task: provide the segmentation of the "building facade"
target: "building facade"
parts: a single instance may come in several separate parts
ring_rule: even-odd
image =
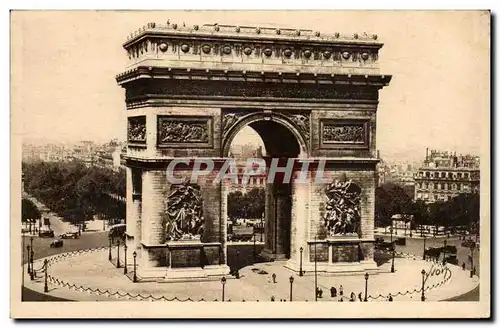
[[[438,201],[448,201],[462,193],[470,193],[479,192],[480,178],[480,172],[479,167],[480,161],[478,156],[466,155],[457,155],[447,151],[427,150],[426,155],[426,159],[422,167],[420,167],[415,175],[415,200],[422,199],[427,203],[432,203]]]

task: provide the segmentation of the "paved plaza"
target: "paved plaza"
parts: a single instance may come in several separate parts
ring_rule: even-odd
[[[108,261],[108,250],[104,249],[96,251],[85,252],[66,257],[52,263],[49,268],[49,275],[54,279],[49,279],[49,294],[54,297],[83,301],[98,300],[130,300],[140,293],[142,299],[150,297],[171,299],[175,297],[180,300],[190,299],[195,300],[220,301],[222,297],[222,286],[220,280],[167,283],[163,282],[145,282],[133,283],[130,278],[133,268],[129,266],[129,278],[123,274],[123,268],[119,269]],[[448,270],[443,270],[441,265],[419,259],[405,258],[395,258],[396,273],[390,273],[390,262],[380,265],[380,274],[370,275],[368,282],[369,301],[386,301],[390,293],[395,301],[420,301],[422,281],[421,269],[433,272],[425,281],[426,290],[425,294],[427,301],[444,300],[464,294],[477,287],[479,283],[478,277],[470,278],[468,271],[447,263]],[[292,292],[292,301],[314,301],[314,272],[309,272],[301,277],[284,267],[284,262],[255,263],[240,270],[240,279],[229,278],[224,287],[225,301],[270,301],[273,296],[276,302],[282,300],[290,301],[290,276],[294,277]],[[323,291],[323,297],[317,301],[340,301],[339,296],[331,298],[329,288],[343,286],[344,301],[348,301],[348,297],[352,292],[357,295],[361,292],[364,298],[365,280],[364,275],[324,275],[320,273],[317,278],[317,284]],[[25,282],[26,287],[42,293],[44,285],[43,275],[31,282],[27,276]],[[35,269],[42,267],[42,259],[35,261]],[[272,274],[276,274],[276,282],[273,282]],[[111,296],[117,292],[121,294]]]

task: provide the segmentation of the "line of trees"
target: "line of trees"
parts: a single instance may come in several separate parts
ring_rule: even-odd
[[[43,203],[52,211],[56,213],[65,220],[77,224],[87,220],[93,220],[94,214],[107,219],[116,220],[125,219],[125,204],[111,197],[111,195],[125,196],[126,182],[124,169],[117,172],[110,169],[92,166],[88,167],[79,162],[33,162],[22,164],[22,168],[25,190]]]
[[[31,200],[26,198],[22,198],[21,211],[21,219],[23,224],[29,225],[29,231],[31,232],[34,225],[35,225],[36,221],[41,219],[41,213],[37,207]]]
[[[228,194],[228,203],[227,208],[228,212],[228,216],[232,219],[242,218],[247,219],[252,219],[261,218],[264,212],[265,208],[265,190],[262,188],[253,188],[244,194],[240,191],[235,191]]]
[[[479,225],[479,194],[475,193],[467,194],[460,194],[448,201],[439,201],[431,204],[427,204],[422,200],[418,200],[414,201],[412,197],[406,193],[402,187],[393,183],[387,183],[376,188],[375,195],[375,225],[382,227],[391,225],[391,219],[394,214],[404,214],[413,215],[413,219],[411,223],[412,228],[415,229],[422,225],[444,226],[446,228],[450,228],[458,226],[467,226],[470,232],[477,233]]]

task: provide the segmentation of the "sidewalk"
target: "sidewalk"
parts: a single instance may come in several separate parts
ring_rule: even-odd
[[[222,298],[222,286],[220,281],[198,281],[178,283],[151,282],[133,283],[123,272],[123,268],[118,269],[108,261],[108,250],[103,250],[85,253],[60,260],[49,267],[49,275],[70,285],[76,284],[72,289],[51,283],[49,287],[49,295],[74,300],[112,300],[121,299],[126,300],[137,295],[171,298],[214,301]],[[469,272],[448,264],[449,274],[445,274],[441,267],[428,261],[396,258],[395,263],[396,273],[390,273],[390,262],[380,266],[381,273],[369,276],[368,285],[368,292],[371,301],[386,301],[390,292],[395,301],[420,301],[422,281],[421,270],[431,271],[432,266],[437,270],[427,278],[425,295],[428,301],[442,300],[461,295],[477,287],[479,283],[478,277],[469,278]],[[283,299],[288,301],[290,296],[290,276],[294,277],[293,288],[293,301],[314,301],[314,274],[310,273],[301,277],[285,268],[282,262],[258,263],[244,268],[240,272],[240,279],[228,278],[225,286],[225,299],[235,301],[269,301],[273,295],[276,301]],[[338,301],[340,297],[330,298],[329,287],[343,285],[344,295],[348,297],[352,291],[357,295],[361,292],[364,298],[365,279],[363,275],[337,276],[318,274],[318,285],[323,291],[323,297],[318,301]],[[28,277],[25,281],[26,287],[38,291],[43,291],[43,279],[39,282],[31,282]],[[87,291],[83,292],[86,288],[114,293],[119,291],[123,297],[117,296],[112,297]],[[35,261],[35,268],[42,267],[43,260]],[[272,283],[272,273],[276,274],[276,283]],[[128,265],[129,273],[133,273],[133,267]]]

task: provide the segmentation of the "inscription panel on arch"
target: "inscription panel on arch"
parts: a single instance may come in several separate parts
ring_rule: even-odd
[[[209,148],[213,147],[213,118],[210,116],[171,116],[159,115],[157,121],[157,143],[158,147],[183,148]]]
[[[328,149],[369,149],[369,121],[364,119],[344,120],[338,120],[326,119],[320,121],[320,147]]]

